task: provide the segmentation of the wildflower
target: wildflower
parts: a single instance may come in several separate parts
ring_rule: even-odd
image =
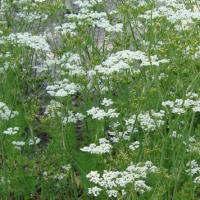
[[[152,188],[148,186],[144,183],[146,182],[142,180],[137,180],[136,182],[135,180],[134,186],[136,191],[142,194],[145,192],[152,190],[150,189]]]
[[[0,119],[4,120],[8,120],[13,118],[19,114],[17,111],[12,111],[8,108],[6,104],[2,102],[0,102]]]
[[[50,51],[50,47],[43,36],[36,36],[31,34],[31,33],[26,32],[24,33],[18,33],[14,34],[14,33],[11,34],[7,37],[5,39],[12,42],[16,42],[18,44],[33,48],[33,49],[48,52]]]
[[[92,107],[91,109],[87,111],[87,114],[92,116],[93,119],[96,119],[101,120],[105,118],[106,116],[106,112],[98,107]]]
[[[22,146],[26,145],[25,144],[25,142],[23,141],[12,141],[12,143],[16,149],[20,150]]]
[[[84,146],[86,147],[81,148],[81,151],[88,152],[92,154],[102,154],[109,153],[111,151],[112,147],[112,145],[110,145],[109,141],[104,138],[100,138],[99,141],[99,146],[98,146],[95,144],[91,144],[88,146]]]
[[[68,22],[70,23],[65,23],[59,26],[56,26],[55,28],[56,32],[60,32],[62,35],[67,34],[69,34],[71,36],[75,36],[77,35],[76,30],[77,26],[76,28],[76,23],[72,22]]]
[[[102,190],[102,189],[96,186],[93,187],[88,189],[88,194],[92,195],[96,197],[99,196],[99,195]]]
[[[25,144],[25,142],[21,141],[13,141],[12,144],[18,146],[24,146]]]
[[[116,190],[108,190],[106,191],[109,197],[110,198],[115,197],[113,198],[117,198],[118,194],[118,191]]]
[[[110,99],[104,98],[101,104],[104,106],[108,107],[112,105],[113,103],[114,102]]]
[[[138,116],[138,120],[140,124],[140,125],[143,130],[148,132],[153,131],[162,126],[163,124],[164,126],[165,121],[163,119],[164,115],[165,117],[165,112],[161,110],[160,112],[156,112],[152,110],[152,111],[139,114]]]
[[[139,148],[140,147],[140,143],[137,141],[133,142],[133,143],[129,145],[129,149],[131,149],[133,151]]]
[[[91,171],[87,176],[90,182],[96,185],[95,187],[97,187],[101,189],[100,191],[99,189],[98,196],[102,190],[105,190],[109,197],[117,197],[119,192],[124,196],[127,194],[128,185],[133,182],[135,191],[142,193],[146,192],[151,190],[151,187],[146,185],[145,181],[144,181],[147,177],[148,172],[149,173],[154,173],[157,171],[157,167],[152,164],[152,162],[148,161],[143,166],[140,162],[136,165],[131,165],[126,168],[126,170],[122,171],[110,171],[104,170],[104,171],[101,176],[100,172],[95,171]],[[92,192],[88,193],[92,195]]]
[[[108,111],[107,112],[103,110],[98,107],[93,107],[87,111],[87,114],[92,116],[93,119],[101,120],[107,117],[108,118],[117,118],[119,115],[120,114],[116,112],[116,109],[111,109],[113,108],[108,109]]]
[[[78,92],[80,88],[79,87],[79,86],[74,83],[70,83],[68,79],[63,79],[65,80],[55,82],[54,85],[51,85],[47,86],[46,90],[48,91],[46,92],[52,96],[59,97],[65,97],[71,95],[72,95]]]
[[[11,128],[7,128],[4,132],[3,130],[3,134],[8,135],[14,135],[18,133],[19,129],[19,127],[13,127],[15,128],[9,127]]]
[[[44,114],[49,116],[52,117],[61,116],[61,114],[60,109],[61,109],[63,105],[59,102],[54,100],[51,100],[49,104],[46,108]]]
[[[63,124],[72,123],[77,123],[78,121],[82,121],[85,117],[86,116],[81,113],[73,113],[72,111],[68,111],[67,117],[64,117],[63,122]]]
[[[40,143],[41,139],[37,137],[32,138],[34,139],[30,139],[28,144],[30,145],[28,146],[34,145],[38,145],[36,144]]]

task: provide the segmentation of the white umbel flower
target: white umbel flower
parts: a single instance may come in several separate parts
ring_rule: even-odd
[[[112,146],[107,139],[103,138],[101,138],[100,140],[99,138],[99,143],[98,147],[96,144],[91,144],[88,146],[86,146],[80,149],[81,151],[86,152],[93,154],[102,154],[109,153],[111,151],[112,147]]]
[[[24,32],[26,33],[15,33],[17,34],[11,33],[8,37],[4,38],[9,41],[16,42],[18,44],[32,48],[36,50],[42,50],[40,51],[50,52],[50,45],[49,45],[44,37],[40,35],[41,36],[33,35],[28,32]]]
[[[14,135],[18,133],[19,129],[19,127],[12,127],[14,128],[11,127],[9,128],[7,128],[4,132],[3,130],[3,134],[8,135]]]
[[[4,120],[8,120],[13,118],[19,114],[17,111],[11,111],[5,103],[1,102],[0,103],[0,121],[1,119]]]
[[[63,79],[65,80],[55,82],[53,85],[51,85],[47,86],[46,90],[48,91],[46,92],[52,96],[59,97],[64,97],[75,94],[76,93],[80,90],[80,87],[74,83],[70,83],[68,79]]]
[[[129,145],[129,149],[131,149],[133,151],[139,148],[140,147],[140,143],[137,141],[133,142],[133,143]]]

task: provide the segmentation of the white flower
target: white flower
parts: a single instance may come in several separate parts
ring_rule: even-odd
[[[91,144],[88,146],[86,146],[80,149],[81,151],[88,152],[92,154],[102,154],[109,153],[111,151],[112,147],[112,146],[107,139],[103,138],[102,138],[100,139],[99,140],[99,146],[98,146],[95,144]]]
[[[117,118],[119,115],[120,114],[116,112],[116,109],[110,109],[112,108],[108,109],[107,114],[106,112],[106,117],[113,118]]]
[[[44,171],[43,173],[43,177],[44,175],[45,177],[48,175],[47,171]]]
[[[169,76],[164,73],[161,73],[158,77],[159,81],[160,80],[164,79],[168,77]]]
[[[2,102],[0,102],[0,121],[1,119],[4,120],[8,120],[13,118],[19,114],[17,111],[12,111],[8,108],[6,104]]]
[[[63,169],[66,171],[69,171],[71,169],[71,165],[69,164],[65,165],[63,165],[62,168]]]
[[[167,100],[169,101],[162,102],[162,106],[167,107],[168,105],[171,109],[174,105],[174,103],[175,102],[171,101]]]
[[[104,1],[102,0],[75,0],[73,3],[73,4],[78,6],[80,9],[91,8],[91,7],[100,3]]]
[[[25,142],[21,141],[14,141],[11,143],[17,146],[21,146],[25,145]]]
[[[134,187],[135,185],[135,190],[140,193],[143,194],[143,193],[151,190],[151,187],[147,186],[144,180],[137,180],[136,182],[135,180]]]
[[[16,147],[20,147],[25,145],[25,142],[23,141],[12,141],[12,144],[16,146]]]
[[[93,119],[101,120],[107,117],[110,118],[117,118],[119,115],[120,114],[116,112],[116,109],[111,109],[113,108],[108,109],[107,112],[103,110],[98,107],[92,107],[91,109],[87,111],[87,114],[92,116]]]
[[[132,115],[130,118],[126,119],[125,120],[126,130],[127,128],[126,132],[128,133],[131,133],[133,130],[134,132],[136,120],[136,115]]]
[[[199,184],[200,184],[200,176],[199,176],[194,179],[194,183]]]
[[[123,24],[121,23],[117,23],[113,25],[111,24],[109,20],[106,12],[102,12],[92,11],[90,8],[94,5],[98,3],[100,3],[100,1],[90,1],[84,0],[84,2],[79,0],[80,1],[75,1],[74,5],[78,5],[79,9],[79,12],[76,14],[66,14],[65,16],[70,20],[74,20],[76,21],[78,25],[82,25],[85,22],[89,25],[93,27],[97,27],[103,29],[107,32],[111,33],[115,32],[116,33],[121,33],[123,29]]]
[[[28,144],[31,146],[32,145],[38,145],[36,144],[40,143],[41,139],[37,137],[32,138],[34,139],[30,139]]]
[[[93,119],[96,119],[101,120],[105,118],[106,116],[106,112],[98,107],[92,107],[91,109],[87,111],[87,114],[92,116]]]
[[[78,123],[76,122],[80,121],[84,120],[85,117],[86,116],[81,113],[73,113],[72,111],[68,111],[68,113],[67,117],[64,117],[63,122],[63,124],[72,123]]]
[[[107,107],[112,105],[113,103],[114,102],[110,99],[104,98],[101,104],[102,104],[102,105]]]
[[[112,197],[117,198],[118,194],[118,191],[116,190],[108,190],[106,191],[109,197],[112,198]]]
[[[160,63],[164,63],[164,60],[158,60],[157,56],[153,56],[151,57],[151,61],[150,63],[149,58],[144,52],[140,51],[136,51],[124,50],[125,51],[120,51],[116,53],[113,54],[104,61],[101,65],[97,65],[95,68],[95,70],[101,74],[108,75],[115,73],[124,72],[122,71],[131,70],[134,74],[135,70],[137,72],[140,67],[144,66],[148,66],[152,65],[159,66]],[[134,64],[134,67],[132,67],[131,63]]]
[[[76,34],[76,23],[72,22],[68,22],[70,23],[65,23],[59,26],[56,26],[55,29],[57,32],[61,32],[61,34],[68,34],[72,36],[76,36],[77,32]]]
[[[193,98],[197,98],[198,96],[198,94],[193,92],[188,92],[186,95],[186,97],[191,98],[189,99]]]
[[[200,106],[196,106],[191,109],[195,112],[200,112]]]
[[[35,2],[41,3],[47,1],[45,0],[35,0]]]
[[[133,150],[133,151],[139,148],[140,147],[140,143],[137,141],[133,142],[133,143],[129,145],[129,149]]]
[[[53,178],[59,180],[60,181],[64,179],[66,175],[67,174],[59,173],[61,174],[57,174],[53,176]]]
[[[178,0],[170,0],[166,1],[162,0],[157,0],[155,3],[155,8],[147,11],[142,15],[140,16],[148,20],[163,17],[173,24],[175,24],[175,29],[176,27],[177,31],[181,31],[190,29],[194,23],[193,19],[194,20],[199,20],[200,18],[200,14],[197,10],[193,9],[188,9],[185,3],[177,1]]]
[[[185,171],[190,175],[193,176],[200,173],[200,167],[196,161],[195,160],[191,160],[193,161],[187,163],[187,167],[188,167],[190,168]]]
[[[42,13],[42,14],[35,12],[26,12],[22,11],[24,12],[20,12],[16,14],[16,20],[21,21],[19,20],[24,20],[28,22],[29,23],[31,23],[35,21],[35,20],[39,20],[44,21],[48,18],[48,15]]]
[[[100,179],[100,174],[96,171],[92,171],[88,174],[87,175],[86,177],[90,180],[90,182],[97,184],[99,183]]]
[[[127,193],[128,185],[130,184],[134,184],[134,187],[135,191],[142,193],[146,192],[152,189],[150,188],[152,187],[147,186],[144,180],[147,178],[147,174],[150,173],[154,173],[157,171],[157,167],[153,165],[151,161],[147,161],[143,166],[140,162],[136,165],[131,165],[126,168],[126,170],[122,171],[110,171],[104,170],[102,174],[102,176],[99,172],[95,171],[91,171],[87,176],[90,182],[96,185],[95,187],[100,187],[101,191],[105,190],[109,197],[115,197],[115,199],[118,195],[118,193],[121,193],[124,197]]]
[[[200,144],[199,140],[195,139],[195,137],[193,136],[191,137],[190,137],[188,142],[187,144],[184,140],[184,144],[187,145],[187,152],[189,152],[194,153],[192,152],[197,153],[199,154],[200,152]]]
[[[96,197],[99,196],[99,195],[102,190],[102,189],[96,186],[88,189],[88,194],[92,195]]]
[[[149,112],[142,113],[138,115],[138,120],[142,129],[145,131],[149,132],[151,131],[155,131],[155,130],[163,125],[164,125],[165,121],[164,122],[163,118],[165,115],[164,111],[161,110],[160,112],[156,112],[152,110]]]
[[[19,129],[19,127],[13,127],[15,128],[9,127],[11,128],[7,128],[4,132],[3,130],[3,134],[8,135],[14,135],[18,133]]]
[[[176,131],[172,131],[171,135],[169,136],[172,138],[181,138],[181,135],[179,133],[178,135]]]
[[[51,85],[47,86],[46,90],[48,91],[46,92],[52,96],[59,97],[64,97],[75,94],[76,93],[80,90],[79,86],[74,83],[70,83],[68,79],[63,79],[65,80],[55,82],[54,85]]]
[[[44,113],[47,115],[51,116],[49,117],[54,117],[62,115],[61,114],[61,113],[60,111],[63,106],[60,102],[53,100],[51,100],[49,104],[48,106],[47,104],[47,106]]]
[[[194,112],[200,112],[200,101],[199,99],[195,99],[199,96],[195,93],[188,93],[186,96],[189,98],[184,100],[182,99],[177,99],[174,101],[168,101],[162,102],[162,106],[169,107],[172,113],[176,114],[181,115],[185,113],[186,113],[187,110],[190,109]]]
[[[175,107],[173,108],[172,109],[172,113],[176,114],[180,114],[178,115],[183,114],[186,112],[183,108],[179,108]]]
[[[33,48],[33,49],[38,50],[45,51],[49,52],[50,51],[50,47],[49,44],[48,44],[43,36],[36,36],[31,34],[31,33],[26,32],[24,33],[18,33],[14,34],[14,33],[11,34],[7,37],[4,39],[15,42],[18,44]]]

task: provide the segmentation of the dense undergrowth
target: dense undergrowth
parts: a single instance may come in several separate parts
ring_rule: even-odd
[[[95,199],[104,200],[108,199],[131,200],[200,200],[200,71],[200,6],[199,1],[191,0],[155,0],[151,1],[139,0],[78,0],[70,2],[61,0],[1,0],[0,5],[0,199],[5,200],[39,199],[50,200],[79,200]]]

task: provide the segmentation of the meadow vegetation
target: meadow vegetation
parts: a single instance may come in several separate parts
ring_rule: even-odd
[[[99,200],[117,199],[122,200],[200,200],[200,2],[196,0],[78,0],[70,1],[56,0],[0,0],[0,199],[5,200]]]

